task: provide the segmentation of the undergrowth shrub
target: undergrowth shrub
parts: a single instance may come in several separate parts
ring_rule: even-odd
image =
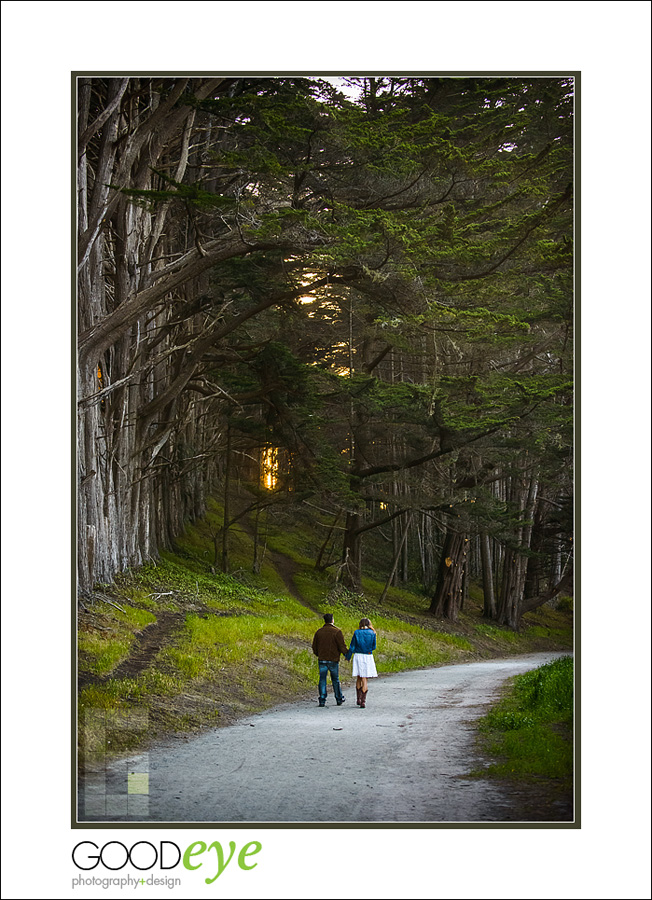
[[[488,771],[503,775],[540,775],[557,778],[569,777],[572,772],[572,750],[571,729],[573,714],[573,658],[566,656],[516,677],[511,692],[480,720],[479,729],[485,736],[485,745],[488,752],[500,758],[501,762],[491,766]]]

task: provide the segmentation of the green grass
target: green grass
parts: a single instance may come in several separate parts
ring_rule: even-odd
[[[102,590],[80,617],[79,664],[87,685],[79,694],[80,726],[86,716],[90,725],[80,728],[80,745],[86,756],[135,748],[149,737],[228,723],[243,715],[316,691],[317,669],[311,646],[313,633],[322,623],[319,613],[331,610],[348,640],[362,617],[368,615],[378,633],[377,666],[381,674],[505,653],[526,652],[536,646],[553,646],[559,637],[570,647],[569,614],[548,608],[537,612],[521,635],[480,620],[483,596],[476,585],[469,585],[469,602],[457,623],[434,620],[429,613],[429,599],[420,589],[406,585],[392,587],[381,605],[384,578],[364,577],[362,595],[354,594],[333,583],[333,571],[317,572],[313,564],[324,533],[283,511],[260,522],[261,549],[267,543],[260,573],[253,573],[252,520],[243,519],[229,531],[230,575],[215,570],[210,529],[222,520],[222,508],[217,500],[209,501],[208,527],[201,522],[188,526],[171,549],[161,552],[159,560],[119,575],[112,585],[97,586]],[[132,652],[138,632],[167,613],[170,630],[142,673],[130,678],[111,677],[115,669]],[[109,747],[102,748],[102,728],[93,726],[99,715],[129,722],[135,716],[149,723],[145,731],[124,726]],[[286,557],[285,578],[290,574],[305,603],[292,596],[276,563],[280,552]],[[350,681],[350,663],[341,664],[343,683]],[[109,597],[123,612],[98,598]]]
[[[95,606],[93,612],[102,619],[101,629],[94,629],[89,626],[80,631],[78,638],[79,660],[81,670],[96,676],[105,676],[128,656],[136,638],[136,634],[148,625],[156,621],[156,616],[149,611],[122,604],[120,610],[101,600]]]
[[[573,762],[572,729],[573,719],[573,658],[566,656],[515,678],[510,691],[479,723],[484,749],[499,760],[481,773],[501,776],[520,777],[541,776],[547,778],[569,779],[572,774]]]
[[[561,594],[558,599],[556,603],[556,609],[563,612],[573,611],[573,597],[567,595]]]
[[[534,625],[527,629],[527,636],[533,638],[541,638],[552,639],[556,641],[564,640],[568,632],[568,628],[558,628]]]
[[[100,633],[80,633],[78,642],[80,665],[86,671],[99,676],[105,675],[113,670],[128,654],[133,641],[133,637],[115,638],[108,637]]]
[[[509,644],[514,644],[518,642],[519,634],[489,623],[482,622],[474,625],[475,630],[479,634],[489,637],[498,642],[505,642]]]

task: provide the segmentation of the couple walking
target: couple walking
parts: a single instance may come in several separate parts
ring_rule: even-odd
[[[378,677],[372,651],[376,649],[376,633],[367,617],[362,619],[354,633],[348,650],[341,630],[335,626],[333,614],[328,613],[323,616],[325,624],[314,635],[312,646],[313,652],[318,659],[319,669],[319,707],[325,707],[327,692],[327,676],[329,672],[337,705],[342,705],[345,701],[339,681],[339,659],[342,654],[348,661],[353,656],[352,674],[356,677],[357,705],[365,709],[368,689],[367,678]]]

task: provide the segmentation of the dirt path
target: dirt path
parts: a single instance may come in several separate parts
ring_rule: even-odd
[[[551,797],[534,788],[516,789],[488,779],[468,777],[470,771],[487,765],[476,750],[474,722],[497,696],[506,678],[540,665],[562,654],[541,653],[504,660],[494,660],[406,672],[372,681],[366,710],[358,709],[351,689],[342,708],[335,706],[330,696],[326,709],[319,709],[315,700],[289,704],[186,741],[168,742],[145,753],[109,765],[105,772],[88,775],[80,790],[80,821],[233,822],[567,822],[572,820],[571,799]],[[129,780],[142,785],[143,793],[126,792]]]
[[[293,577],[300,567],[296,562],[286,555],[274,550],[268,549],[268,554],[271,558],[278,573],[281,577],[290,594],[300,603],[314,613],[319,614],[319,611],[307,601],[301,593]]]
[[[271,560],[278,574],[281,578],[291,596],[295,598],[299,603],[314,613],[319,615],[319,611],[303,596],[294,579],[296,572],[300,569],[300,565],[287,555],[266,545],[265,553]],[[239,526],[253,541],[254,537],[254,530],[251,524],[247,521],[240,521]]]
[[[91,684],[101,684],[113,679],[134,678],[149,667],[162,647],[170,643],[174,635],[182,626],[188,613],[193,613],[204,619],[210,616],[231,616],[235,613],[210,609],[195,605],[182,612],[159,612],[156,622],[150,624],[134,635],[135,639],[128,656],[108,674],[102,676],[80,671],[78,678],[78,688],[82,689]]]
[[[128,657],[111,672],[104,676],[99,676],[88,673],[80,672],[78,678],[78,688],[82,689],[91,684],[100,684],[110,679],[118,679],[136,676],[148,668],[163,645],[168,642],[170,636],[176,629],[180,627],[184,619],[184,614],[175,612],[164,612],[159,614],[156,622],[149,625],[135,635],[135,640]]]
[[[150,666],[159,650],[168,640],[171,633],[182,625],[185,617],[183,613],[169,612],[164,612],[159,614],[156,622],[146,627],[136,635],[136,645],[132,650],[128,658],[121,663],[111,674],[112,679],[119,678],[134,677]]]

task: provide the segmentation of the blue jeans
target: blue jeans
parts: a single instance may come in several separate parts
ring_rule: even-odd
[[[335,662],[322,660],[318,660],[319,670],[319,698],[320,702],[325,702],[327,697],[327,676],[330,671],[333,690],[336,700],[341,702],[342,698],[342,693],[339,680],[339,662]]]

